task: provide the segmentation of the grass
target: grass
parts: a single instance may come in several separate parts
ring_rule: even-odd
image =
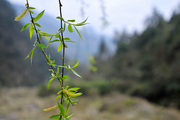
[[[96,95],[96,97],[88,96],[83,96],[78,98],[79,101],[77,106],[72,107],[70,113],[76,113],[72,119],[73,120],[180,120],[180,111],[173,109],[167,109],[150,103],[145,100],[138,98],[134,98],[120,94],[116,92],[112,92],[103,96]],[[21,120],[48,120],[48,117],[59,112],[56,110],[48,112],[43,112],[43,109],[50,107],[56,104],[54,100],[56,96],[55,93],[47,96],[41,97],[38,96],[38,88],[2,88],[1,92],[0,101],[0,118],[3,120],[10,120],[14,119]]]

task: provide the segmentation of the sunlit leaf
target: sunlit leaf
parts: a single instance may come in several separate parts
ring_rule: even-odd
[[[54,77],[49,80],[47,88],[49,88],[49,87],[51,83],[55,78]]]
[[[59,74],[59,67],[57,67],[57,73],[56,71],[57,75],[56,76],[60,75]]]
[[[56,98],[57,101],[57,99],[62,97],[61,93],[60,96],[59,94]]]
[[[41,27],[41,25],[37,23],[34,23],[36,26]]]
[[[79,64],[79,59],[78,62],[71,68],[76,68]]]
[[[74,104],[75,104],[79,101],[77,100],[75,101],[71,102]]]
[[[71,88],[67,90],[70,91],[75,91],[75,92],[81,88]]]
[[[63,45],[61,42],[58,47],[57,53],[58,52],[62,49]]]
[[[70,86],[66,86],[65,90],[66,88],[66,91],[69,87]]]
[[[74,114],[74,113],[69,116],[65,118],[70,119]]]
[[[65,36],[64,40],[70,40],[70,38],[66,37]]]
[[[64,91],[62,90],[61,90],[56,94],[59,94]]]
[[[67,114],[70,108],[70,103],[68,103],[66,107],[66,114]]]
[[[77,93],[72,96],[73,97],[77,97],[82,95],[82,93]]]
[[[29,30],[30,38],[31,40],[33,33],[33,26],[32,23]]]
[[[58,16],[57,18],[56,16],[56,19],[60,19],[60,20],[64,21],[64,18]]]
[[[74,18],[73,20],[68,20],[68,22],[75,22]]]
[[[83,41],[85,42],[77,28],[74,26],[75,29]]]
[[[36,16],[33,20],[33,22],[35,22],[39,20],[43,15],[45,10],[44,10]]]
[[[34,14],[34,12],[32,10],[28,11],[32,14]]]
[[[64,42],[68,42],[77,43],[75,41],[71,41],[70,38],[66,37],[65,39],[64,37]]]
[[[72,33],[73,32],[72,25],[70,23],[68,26],[69,33],[70,31]]]
[[[71,69],[74,74],[79,77],[82,78],[77,72],[72,69]]]
[[[66,28],[66,23],[64,21],[64,32]]]
[[[51,119],[59,119],[60,117],[60,115],[58,114],[54,115],[50,116],[52,117],[48,117]]]
[[[43,32],[41,32],[41,35],[46,36],[54,36],[54,34]]]
[[[32,64],[33,56],[34,50],[34,48],[31,54],[31,66]]]
[[[57,39],[50,41],[50,43],[58,42],[62,42],[58,39]]]
[[[47,46],[43,44],[37,44],[37,46],[43,48],[47,48]]]
[[[33,7],[27,7],[27,9],[36,9]]]
[[[73,24],[76,26],[80,26],[85,25],[85,21],[86,22],[88,18],[86,19],[82,22],[81,23]]]
[[[43,35],[39,34],[40,39],[42,42],[42,36]]]
[[[63,117],[64,115],[65,117],[65,110],[63,106],[63,105],[58,102],[57,102],[61,113]]]
[[[29,23],[25,24],[21,30],[22,31],[23,31],[32,23]]]

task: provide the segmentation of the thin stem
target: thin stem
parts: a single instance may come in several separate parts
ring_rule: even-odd
[[[40,45],[41,43],[38,33],[36,26],[35,26],[31,12],[29,12],[31,19],[31,21],[35,30],[36,34],[37,41]],[[50,63],[49,59],[47,58],[47,54],[42,50],[41,50],[44,56],[48,63]],[[52,65],[50,65],[50,66],[53,71],[55,75],[57,74]],[[29,7],[29,3],[28,0],[26,0],[27,2],[27,7]],[[62,85],[62,83],[61,83],[59,78],[57,78],[60,83],[61,87]]]
[[[63,32],[62,30],[61,34],[63,45],[63,54],[62,61],[62,65],[63,67],[65,65],[64,60],[65,62],[65,45],[64,41]],[[62,15],[62,7],[61,0],[59,0],[59,7],[60,17],[63,18]],[[62,67],[62,80],[61,84],[62,82],[61,87],[63,88],[64,87],[63,80],[64,72],[64,68]],[[61,96],[62,94],[61,101],[62,106],[63,104],[63,98],[64,94],[62,91]],[[63,28],[62,25],[62,20],[60,20],[60,24],[61,30]],[[60,120],[62,119],[62,115],[60,115]]]

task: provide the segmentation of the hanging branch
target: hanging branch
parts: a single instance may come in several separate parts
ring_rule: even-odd
[[[54,34],[43,32],[39,29],[36,28],[40,27],[39,28],[42,26],[36,22],[43,16],[45,9],[41,12],[35,17],[33,17],[34,12],[31,10],[35,9],[34,7],[30,7],[29,4],[28,0],[26,0],[27,4],[26,3],[26,8],[21,14],[16,17],[15,16],[15,21],[19,21],[27,15],[27,12],[29,12],[31,21],[30,23],[26,23],[20,31],[24,31],[28,26],[30,26],[29,31],[30,39],[31,39],[33,35],[33,31],[35,31],[36,38],[34,43],[34,47],[25,59],[29,58],[31,55],[31,63],[32,65],[33,54],[36,47],[39,47],[48,63],[46,64],[50,65],[51,69],[51,76],[47,87],[48,89],[50,85],[53,80],[56,79],[60,82],[60,90],[57,94],[56,100],[60,98],[60,102],[57,101],[57,105],[55,105],[52,107],[43,110],[46,111],[50,111],[58,108],[60,110],[59,114],[53,115],[49,118],[61,120],[69,120],[74,114],[68,115],[70,116],[67,115],[70,108],[70,105],[74,106],[77,102],[78,101],[74,101],[74,98],[79,96],[83,94],[77,91],[81,88],[69,88],[69,86],[64,87],[64,81],[67,76],[69,72],[70,69],[76,76],[81,77],[74,69],[75,68],[79,65],[79,61],[73,66],[72,67],[68,65],[65,64],[65,49],[68,46],[64,43],[66,42],[70,42],[75,43],[75,41],[73,41],[69,38],[68,37],[64,38],[63,35],[64,30],[65,32],[66,24],[68,24],[68,31],[72,33],[73,32],[73,28],[71,27],[75,27],[74,28],[82,40],[84,41],[79,31],[76,27],[77,26],[82,26],[86,24],[87,19],[82,22],[74,24],[75,20],[67,20],[66,22],[62,16],[62,5],[60,0],[59,1],[59,8],[60,16],[59,16],[55,18],[60,19],[60,28],[56,34]],[[62,59],[62,65],[59,65],[55,64],[55,60],[51,60],[51,56],[46,56],[48,55],[44,52],[44,48],[46,48],[47,49],[50,43],[54,43],[55,42],[59,42],[59,44],[57,52],[61,51],[61,48],[63,52]],[[42,36],[46,38],[48,41],[48,45],[42,44]],[[68,70],[67,71],[67,75],[64,75],[64,69]],[[64,102],[68,103],[67,104],[66,109],[65,111]],[[62,68],[61,75],[59,68]],[[55,37],[54,41],[52,39]],[[63,25],[64,22],[64,27]]]

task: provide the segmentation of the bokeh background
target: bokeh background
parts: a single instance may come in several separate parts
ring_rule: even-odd
[[[75,113],[73,120],[180,120],[180,0],[145,0],[108,0],[62,0],[64,20],[75,19],[78,23],[88,18],[88,25],[78,28],[86,42],[83,42],[76,32],[73,33],[65,32],[65,37],[69,37],[78,43],[68,44],[68,49],[66,49],[66,64],[71,65],[75,63],[79,60],[81,64],[75,69],[82,77],[81,79],[70,73],[70,78],[64,83],[72,87],[81,87],[80,91],[84,93],[79,99],[78,106],[73,106],[69,113]],[[49,67],[40,50],[36,48],[31,66],[30,59],[24,60],[33,47],[34,41],[29,39],[29,33],[28,29],[22,32],[20,32],[24,24],[30,22],[29,14],[20,21],[15,23],[14,18],[25,9],[26,0],[1,0],[0,3],[0,120],[45,120],[52,115],[58,113],[58,110],[43,113],[43,109],[53,106],[55,103],[56,94],[60,89],[55,79],[48,90],[47,87],[48,81],[51,74],[48,70]],[[35,7],[35,15],[46,9],[44,16],[37,22],[42,26],[41,30],[47,32],[55,34],[58,30],[60,25],[59,21],[54,18],[59,15],[58,8],[58,1],[40,0],[29,0],[30,6]],[[51,54],[51,57],[56,60],[56,64],[61,64],[62,53],[57,53],[58,44],[52,44],[46,51],[47,54]],[[47,44],[45,38],[42,43]]]

